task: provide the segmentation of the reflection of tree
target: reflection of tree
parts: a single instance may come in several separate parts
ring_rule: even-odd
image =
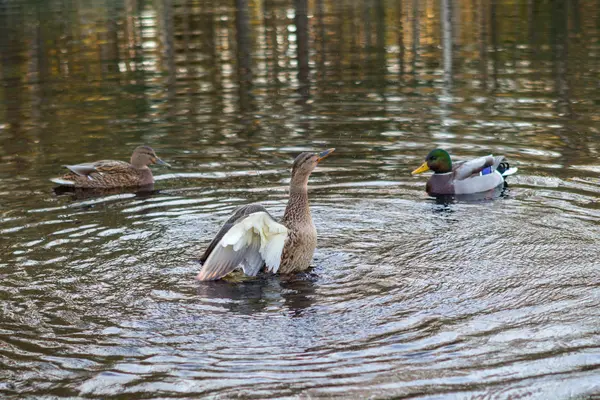
[[[193,17],[190,0],[186,0],[183,5],[183,12],[181,24],[181,28],[183,32],[183,47],[185,71],[187,76],[197,76],[198,70],[194,61],[195,53],[191,47],[192,33],[192,25],[191,20]],[[185,100],[187,104],[187,114],[190,125],[195,129],[197,128],[197,123],[195,116],[195,110],[198,106],[196,93],[199,93],[198,81],[195,79],[191,79],[186,90],[187,97]]]
[[[265,0],[264,5],[264,31],[266,48],[271,49],[271,56],[266,61],[267,67],[265,72],[270,84],[279,89],[280,84],[279,75],[281,69],[279,65],[280,60],[278,34],[278,23],[277,8],[273,0]]]
[[[488,84],[488,40],[487,19],[488,13],[487,4],[487,0],[479,0],[479,10],[478,14],[479,20],[479,60],[481,80],[483,89],[486,89]]]
[[[110,77],[119,72],[119,48],[117,16],[118,14],[117,3],[111,0],[105,0],[106,14],[104,27],[99,26],[98,39],[100,54],[100,58],[102,61],[101,69],[102,73]],[[73,52],[68,52],[69,56]]]
[[[498,79],[499,57],[498,25],[497,12],[497,0],[491,0],[490,9],[490,33],[492,48],[492,77],[494,84],[494,89],[498,89]]]
[[[591,90],[570,77],[577,73],[590,82],[597,73],[598,57],[593,51],[595,33],[600,29],[600,3],[562,0],[513,2],[477,0],[436,1],[404,0],[295,0],[291,4],[275,0],[198,1],[188,0],[107,0],[87,3],[80,0],[52,0],[32,3],[26,11],[15,2],[2,2],[0,35],[2,76],[0,120],[15,135],[23,137],[23,126],[35,126],[26,133],[37,137],[32,140],[11,140],[2,146],[22,146],[29,151],[34,141],[59,143],[66,148],[85,147],[81,151],[95,150],[94,141],[100,137],[115,145],[142,140],[145,128],[131,129],[128,137],[115,133],[128,123],[139,127],[138,121],[157,121],[186,114],[182,121],[206,135],[225,132],[223,116],[291,110],[295,113],[337,112],[341,109],[329,105],[341,100],[372,101],[385,117],[396,111],[380,106],[392,91],[413,90],[417,95],[424,85],[439,95],[443,89],[436,75],[455,76],[454,94],[473,77],[478,77],[484,88],[494,88],[493,95],[519,95],[519,89],[527,89],[535,97],[554,84],[557,112],[569,116],[582,104],[570,100]],[[396,70],[401,78],[407,73],[415,74],[414,84],[407,88],[386,72]],[[455,11],[451,23],[440,29],[444,11]],[[299,87],[302,103],[311,107],[297,107],[295,92]]]
[[[357,8],[352,0],[346,0],[345,12],[346,18],[349,24],[349,50],[350,56],[349,67],[349,71],[351,75],[351,79],[355,79],[360,75],[361,55],[361,46],[359,42],[360,22],[357,21]]]
[[[569,94],[568,71],[568,5],[566,0],[552,0],[552,23],[551,34],[552,50],[553,66],[555,81],[555,90],[559,99],[557,104],[558,112],[572,117],[572,108]]]
[[[202,55],[206,55],[207,61],[202,64],[203,69],[207,71],[210,91],[219,94],[223,94],[223,80],[221,67],[223,63],[219,56],[219,45],[217,35],[217,27],[215,23],[214,0],[208,0],[202,3],[204,7],[200,10],[199,23],[201,30],[200,51],[196,50],[196,57]],[[214,122],[218,127],[218,115],[223,112],[224,107],[223,96],[212,96],[210,103],[210,109],[209,114],[215,118]],[[199,111],[193,110],[194,114]],[[203,82],[198,78],[199,83]],[[201,93],[202,89],[197,92]]]
[[[344,38],[347,38],[344,27],[345,17],[345,9],[343,0],[332,5],[336,11],[335,26],[335,39],[329,42],[328,52],[332,52],[332,57],[335,63],[336,78],[341,82],[344,78],[344,68],[343,57],[346,51],[346,43]]]
[[[447,87],[451,86],[452,80],[453,50],[453,19],[452,6],[449,0],[441,0],[442,36],[443,61],[444,79]]]
[[[31,95],[32,99],[31,104],[31,111],[32,121],[35,126],[40,126],[44,115],[42,106],[44,101],[46,101],[48,93],[45,89],[50,73],[49,74],[48,61],[46,55],[46,45],[43,39],[42,27],[39,23],[32,31],[32,38],[29,57],[30,57],[29,64]],[[36,12],[39,13],[39,4],[35,8]]]
[[[239,103],[242,113],[252,110],[252,73],[250,27],[248,4],[248,0],[236,0],[235,20],[236,32],[236,56],[237,62]]]
[[[412,17],[412,57],[411,64],[412,68],[411,73],[416,75],[417,71],[417,63],[419,51],[420,43],[420,26],[419,28],[420,20],[420,15],[419,0],[413,0],[412,8],[413,12]]]
[[[377,79],[377,84],[378,88],[383,89],[386,81],[387,65],[386,54],[387,56],[386,41],[386,30],[387,32],[385,5],[383,0],[375,0],[375,7],[374,7],[376,22],[376,43],[375,52],[376,56],[375,61],[374,72]]]
[[[300,84],[300,92],[303,99],[308,98],[310,86],[309,79],[309,47],[308,20],[308,7],[307,0],[295,0],[295,19],[297,43],[298,77]]]
[[[324,6],[324,0],[316,0],[316,15],[318,28],[317,29],[316,47],[318,52],[316,58],[317,56],[317,65],[318,77],[320,80],[324,80],[326,76],[326,49],[327,47],[326,42],[326,38],[327,38],[325,25]]]
[[[574,116],[571,100],[569,77],[569,37],[569,27],[570,1],[566,0],[554,0],[550,2],[552,7],[551,16],[551,22],[550,37],[552,53],[552,71],[554,79],[554,90],[557,97],[556,108],[557,113],[562,117],[566,119],[572,119]],[[560,129],[559,134],[564,142],[569,144],[561,153],[561,157],[563,164],[567,167],[578,163],[579,159],[589,153],[589,140],[586,136],[572,132],[570,126],[566,125],[564,128]],[[577,18],[577,14],[573,17]]]
[[[404,75],[405,71],[404,61],[405,57],[404,30],[403,17],[403,4],[402,0],[397,2],[396,19],[396,26],[398,38],[398,46],[399,50],[398,55],[399,73],[401,77]]]
[[[168,97],[167,104],[169,115],[170,117],[176,112],[175,108],[176,86],[176,78],[177,74],[175,62],[175,51],[174,36],[175,32],[173,20],[173,0],[161,0],[160,14],[162,18],[162,38],[164,69],[168,77],[166,82]]]
[[[21,87],[24,70],[24,61],[22,57],[24,45],[20,38],[24,35],[23,26],[23,10],[19,5],[8,2],[0,2],[0,69],[2,80],[3,122],[7,124],[10,135],[10,139],[3,142],[5,154],[20,154],[23,150],[23,140],[19,138],[25,121],[24,106],[24,92]],[[35,68],[34,64],[29,66]]]

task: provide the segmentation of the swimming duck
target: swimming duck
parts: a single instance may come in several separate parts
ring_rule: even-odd
[[[413,175],[430,170],[434,172],[426,184],[426,191],[431,195],[475,194],[488,191],[504,184],[504,177],[517,173],[517,167],[511,169],[504,156],[495,156],[491,155],[453,164],[449,155],[444,149],[433,149],[427,156],[424,163],[412,172]]]
[[[317,154],[303,152],[295,160],[292,167],[288,202],[281,223],[277,222],[261,204],[252,204],[239,207],[225,223],[210,244],[200,260],[203,265],[196,279],[203,281],[220,279],[241,265],[246,276],[255,276],[265,265],[268,272],[286,274],[300,272],[309,268],[317,243],[317,234],[310,210],[307,190],[308,178],[318,164],[336,149],[329,149]]]
[[[165,165],[170,167],[170,165],[159,158],[151,147],[143,145],[136,148],[134,150],[129,163],[123,161],[107,160],[102,160],[93,162],[74,165],[64,165],[70,172],[59,178],[54,178],[50,180],[58,185],[80,188],[92,188],[103,189],[123,187],[136,187],[149,185],[154,183],[154,179],[151,171],[148,165],[153,164]]]

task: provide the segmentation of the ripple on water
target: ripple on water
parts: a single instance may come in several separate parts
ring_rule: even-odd
[[[33,210],[42,221],[16,218],[5,222],[22,228],[11,233],[38,232],[12,247],[8,260],[13,269],[0,291],[4,298],[2,344],[13,363],[2,362],[2,367],[24,394],[39,377],[33,370],[45,371],[46,386],[65,385],[71,395],[104,397],[122,394],[161,393],[165,395],[228,396],[245,392],[259,397],[299,395],[344,397],[376,393],[402,395],[457,393],[477,393],[483,385],[516,394],[527,388],[543,396],[556,373],[581,384],[581,394],[594,389],[581,371],[598,367],[595,313],[600,295],[597,261],[588,255],[599,253],[595,180],[519,175],[505,197],[489,202],[437,204],[421,195],[423,181],[329,182],[340,170],[332,167],[312,188],[313,212],[320,240],[312,272],[292,278],[268,277],[236,283],[226,282],[196,283],[193,278],[200,265],[190,261],[197,257],[234,207],[244,201],[240,186],[219,192],[198,188],[140,198],[128,196],[79,201],[60,207]],[[283,214],[283,187],[266,182],[266,186],[254,188],[275,216]]]
[[[570,2],[568,13],[559,2],[524,2],[523,7],[465,1],[455,5],[457,32],[451,83],[440,60],[439,7],[414,8],[418,1],[377,2],[372,10],[360,2],[310,2],[309,70],[307,82],[296,71],[301,40],[292,8],[269,2],[249,2],[248,24],[239,23],[245,8],[186,5],[166,10],[170,2],[147,2],[134,8],[80,2],[37,4],[34,12],[17,0],[0,13],[0,43],[3,50],[0,142],[0,397],[23,398],[410,398],[585,398],[599,393],[600,226],[597,109],[597,9],[593,2]],[[311,175],[311,205],[320,240],[311,271],[292,277],[266,276],[247,280],[200,283],[195,281],[199,256],[234,208],[248,202],[261,201],[275,217],[283,214],[294,155],[331,147],[338,150]],[[519,169],[502,196],[492,201],[438,203],[424,193],[426,177],[409,174],[435,146],[449,149],[455,162],[490,153],[503,154]],[[62,164],[102,158],[128,159],[130,148],[144,141],[174,166],[172,170],[152,166],[156,181],[153,190],[55,194],[47,180],[63,171]],[[238,42],[246,26],[252,39],[249,53]],[[253,71],[247,83],[239,81],[245,60]]]

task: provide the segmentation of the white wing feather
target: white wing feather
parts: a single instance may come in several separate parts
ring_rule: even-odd
[[[275,273],[278,271],[280,265],[282,253],[287,235],[287,228],[285,234],[274,234],[271,238],[267,243],[263,251],[261,247],[261,254],[269,271]],[[284,229],[286,228],[282,225],[281,225]]]
[[[75,184],[75,182],[67,180],[60,178],[51,178],[50,181],[59,185],[66,186],[74,186]]]
[[[286,227],[273,220],[268,213],[260,211],[250,214],[232,226],[219,242],[206,260],[197,278],[201,280],[209,280],[218,279],[224,276],[240,265],[243,265],[244,271],[247,275],[253,276],[257,274],[263,262],[271,272],[277,272],[280,265],[283,250],[288,231]]]

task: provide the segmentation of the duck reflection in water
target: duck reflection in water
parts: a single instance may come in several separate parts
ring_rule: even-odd
[[[141,200],[148,198],[162,192],[154,188],[154,184],[132,188],[89,189],[65,186],[58,186],[53,189],[54,194],[58,196],[69,196],[74,200],[83,200],[116,195],[121,194],[131,194]]]
[[[451,210],[449,206],[457,202],[464,203],[475,203],[487,201],[495,199],[507,197],[508,195],[508,183],[504,182],[503,184],[485,192],[466,194],[452,194],[431,195],[436,205],[445,206],[437,209],[441,211],[442,209]]]
[[[302,273],[295,275],[281,276],[262,274],[255,278],[249,279],[241,273],[235,273],[222,280],[205,282],[197,287],[197,294],[201,297],[213,302],[218,299],[216,306],[226,308],[228,311],[248,315],[259,313],[271,308],[280,309],[286,307],[292,317],[300,316],[313,304],[316,275],[308,273]]]

